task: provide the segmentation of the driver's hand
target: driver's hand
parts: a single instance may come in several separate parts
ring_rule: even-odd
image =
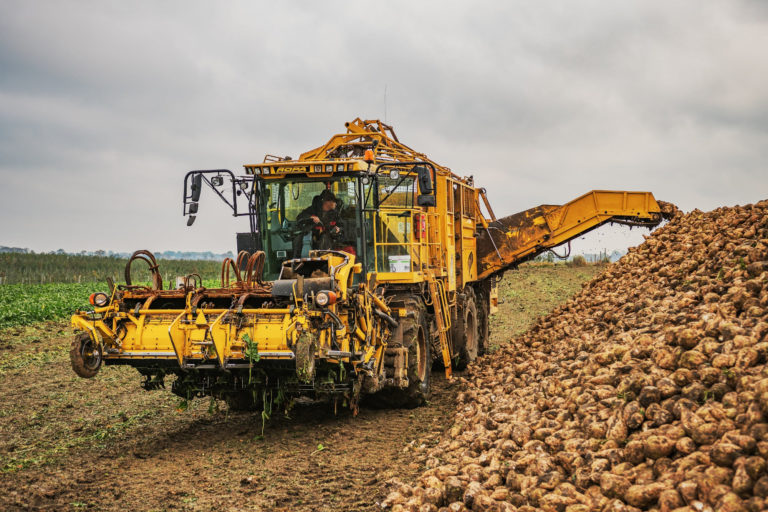
[[[318,217],[314,215],[310,216],[310,218],[315,224],[319,224],[320,222],[320,221],[319,217]]]

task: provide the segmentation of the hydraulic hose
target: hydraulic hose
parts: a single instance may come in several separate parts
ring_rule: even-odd
[[[236,280],[236,285],[242,285],[242,279],[239,268],[236,263],[232,258],[225,258],[222,263],[221,276],[221,287],[226,288],[230,287],[230,269],[232,269]]]
[[[255,283],[262,284],[263,282],[263,273],[266,257],[265,251],[258,251],[249,257],[245,271],[246,279],[246,283],[248,287],[253,287]]]
[[[139,250],[134,252],[127,262],[124,273],[125,277],[126,286],[132,286],[131,269],[132,263],[136,260],[141,260],[148,264],[151,275],[153,285],[152,290],[163,290],[163,281],[158,269],[158,265],[154,255],[149,250]]]

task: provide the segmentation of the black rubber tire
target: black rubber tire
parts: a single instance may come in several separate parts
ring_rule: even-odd
[[[375,407],[384,408],[414,408],[425,404],[430,395],[430,380],[432,361],[430,343],[425,311],[423,307],[416,307],[414,316],[401,319],[403,323],[403,343],[408,349],[408,359],[409,367],[407,373],[409,384],[406,389],[385,389],[367,397],[366,403]],[[414,360],[418,364],[411,364]]]
[[[102,351],[101,346],[92,339],[89,333],[83,332],[76,335],[71,345],[70,352],[71,365],[74,372],[79,376],[83,378],[94,378],[98,373],[102,364]]]
[[[404,340],[410,339],[411,341],[408,347],[408,357],[409,365],[408,372],[409,386],[403,391],[402,407],[411,408],[423,405],[430,396],[430,379],[432,360],[428,328],[423,314],[420,319],[416,319],[411,326],[404,326]],[[410,364],[415,360],[418,364]]]
[[[474,289],[467,287],[464,292],[465,298],[458,304],[457,321],[453,328],[454,344],[454,352],[456,356],[454,367],[458,370],[462,370],[466,368],[468,364],[475,360],[479,354],[478,314],[475,299]]]
[[[260,396],[260,392],[257,391],[257,396],[255,400],[251,390],[240,390],[242,391],[233,392],[226,394],[225,401],[230,411],[237,412],[249,412],[262,410],[262,401]]]

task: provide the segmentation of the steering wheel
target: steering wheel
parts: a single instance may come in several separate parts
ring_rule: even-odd
[[[292,221],[285,219],[283,220],[282,225],[278,233],[282,240],[287,243],[292,242],[296,236],[307,234],[312,228],[315,225],[311,218],[306,218],[296,221]]]

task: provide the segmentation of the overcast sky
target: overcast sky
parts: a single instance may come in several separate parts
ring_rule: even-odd
[[[197,223],[188,229],[181,215],[181,184],[186,170],[224,167],[240,172],[242,164],[260,162],[266,153],[293,156],[323,143],[354,117],[386,118],[402,141],[462,175],[474,174],[477,184],[486,187],[497,216],[510,214],[542,203],[559,204],[594,188],[647,190],[687,211],[754,202],[768,197],[768,1],[692,1],[430,2],[54,2],[0,1],[0,244],[42,250],[233,250],[235,231],[243,229],[212,196],[204,197]],[[614,235],[596,235],[594,247],[619,243]]]

